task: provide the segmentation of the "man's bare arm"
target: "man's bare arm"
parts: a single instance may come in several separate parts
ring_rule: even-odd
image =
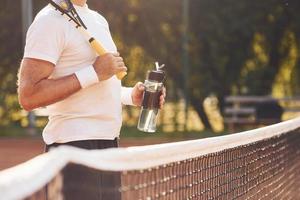
[[[62,100],[77,92],[82,88],[75,74],[56,79],[49,79],[49,77],[52,73],[54,69],[54,64],[46,61],[28,58],[24,58],[22,62],[19,74],[18,88],[19,100],[20,104],[24,109],[29,111],[40,107],[47,106]],[[109,53],[97,58],[93,66],[95,70],[98,75],[99,80],[106,80],[112,77],[115,73],[123,72],[127,70],[122,58],[120,57],[118,53],[112,54]]]
[[[18,91],[19,97],[19,101],[21,105],[24,109],[29,111],[34,109],[40,107],[46,106],[57,102],[62,100],[68,97],[81,89],[80,83],[79,82],[74,74],[57,79],[49,79],[49,77],[52,73],[54,69],[54,64],[46,61],[34,59],[26,58],[22,61],[19,74]]]

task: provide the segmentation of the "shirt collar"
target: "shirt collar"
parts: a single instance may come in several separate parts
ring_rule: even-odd
[[[87,4],[83,5],[85,6],[80,6],[73,4],[75,9],[78,11],[87,11],[89,9]]]

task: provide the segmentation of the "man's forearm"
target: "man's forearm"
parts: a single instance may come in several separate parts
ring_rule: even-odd
[[[49,78],[53,73],[56,67],[54,63],[43,60],[31,58],[24,58],[22,61],[19,76],[19,87],[18,91],[19,95],[19,102],[25,110],[32,110],[40,107],[47,106],[62,100],[77,92],[82,88],[88,87],[100,81],[99,74],[101,74],[101,80],[107,80],[117,73],[126,71],[127,69],[121,57],[117,54],[106,54],[97,58],[93,66],[89,66],[82,70],[78,71],[71,75],[56,79]]]
[[[62,100],[79,91],[81,88],[79,81],[77,79],[75,74],[73,74],[68,76],[57,79],[44,79],[35,84],[29,88],[23,88],[23,92],[18,94],[20,94],[20,102],[24,109],[28,110],[32,110],[41,107],[47,106]],[[22,90],[22,88],[19,89]]]

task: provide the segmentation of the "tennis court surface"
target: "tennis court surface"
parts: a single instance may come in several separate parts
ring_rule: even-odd
[[[71,165],[80,169],[86,169],[96,174],[100,173],[108,175],[120,174],[122,182],[120,187],[108,186],[101,189],[107,192],[117,192],[121,194],[123,200],[141,199],[145,200],[160,199],[164,200],[203,199],[299,199],[300,187],[300,118],[259,129],[226,136],[205,139],[148,146],[115,149],[96,151],[89,151],[68,147],[60,147],[47,154],[38,157],[19,166],[0,172],[0,199],[43,199],[45,186],[48,185],[49,199],[54,200],[63,199],[68,186],[64,185],[64,169]],[[91,185],[89,190],[94,191],[100,189]]]
[[[14,166],[20,164],[41,154],[44,152],[44,143],[41,137],[30,137],[10,138],[0,138],[0,171]],[[156,144],[166,143],[174,140],[159,138],[123,138],[120,142],[120,147],[138,146]]]

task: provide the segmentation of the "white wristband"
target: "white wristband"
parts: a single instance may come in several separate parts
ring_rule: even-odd
[[[132,99],[132,94],[133,88],[122,87],[121,94],[121,102],[125,105],[134,105]]]
[[[75,73],[76,76],[79,81],[82,88],[86,88],[99,82],[99,79],[97,74],[93,66],[89,66],[76,72]]]

